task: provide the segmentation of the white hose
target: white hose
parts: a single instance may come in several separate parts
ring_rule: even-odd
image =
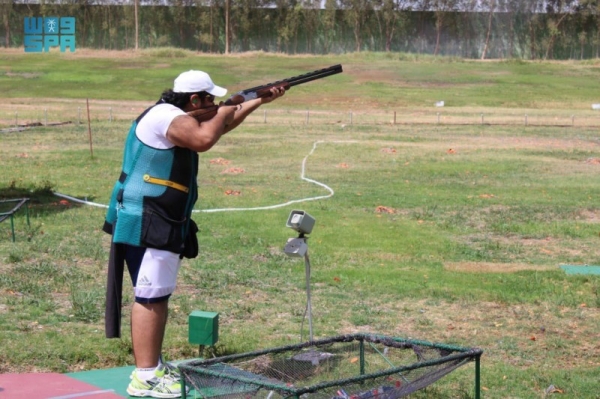
[[[265,206],[245,208],[225,208],[215,209],[193,210],[194,213],[201,212],[208,213],[234,211],[243,211],[266,210],[274,209],[284,207],[292,204],[330,198],[334,195],[334,190],[325,184],[309,178],[305,177],[307,159],[313,154],[319,144],[328,143],[356,143],[356,141],[315,141],[311,150],[304,158],[302,163],[300,179],[319,186],[323,188],[329,192],[329,194],[320,196],[291,200],[283,203]],[[96,207],[104,208],[108,208],[108,205],[101,204],[79,199],[63,194],[57,192],[53,192],[54,195],[67,199],[70,201]]]
[[[60,197],[67,199],[72,202],[74,202],[92,206],[103,208],[108,208],[108,205],[100,204],[92,202],[85,200],[83,200],[63,194],[57,192],[53,192],[54,195]]]

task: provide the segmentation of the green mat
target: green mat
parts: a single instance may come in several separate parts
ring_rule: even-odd
[[[101,369],[70,373],[65,373],[70,377],[97,387],[101,389],[113,389],[115,394],[128,398],[131,397],[125,392],[130,381],[130,376],[136,366],[131,366],[120,367],[108,369]],[[202,360],[199,358],[169,362],[175,365],[185,361]]]
[[[560,268],[565,271],[569,275],[600,275],[600,266],[584,265],[561,265]]]
[[[126,390],[130,380],[130,376],[135,367],[133,366],[126,366],[124,367],[98,370],[82,371],[84,372],[66,373],[70,377],[79,380],[103,389],[114,389],[115,393],[124,397],[129,397]]]

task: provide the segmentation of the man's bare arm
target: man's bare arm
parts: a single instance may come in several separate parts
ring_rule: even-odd
[[[284,95],[285,90],[280,88],[271,89],[272,95],[269,97],[259,98],[245,102],[239,105],[229,106],[220,105],[216,114],[213,118],[199,123],[195,118],[188,115],[182,115],[175,118],[171,123],[167,132],[167,139],[175,145],[181,147],[188,148],[197,152],[203,152],[207,151],[215,145],[222,135],[234,129],[242,123],[248,115],[254,111],[261,105],[269,103]]]
[[[250,100],[238,105],[238,109],[236,110],[233,122],[225,127],[225,133],[226,133],[234,129],[238,126],[244,121],[247,116],[253,112],[262,105],[267,104],[277,99],[285,94],[285,90],[282,88],[271,88],[271,97],[258,98]]]
[[[203,152],[207,151],[215,145],[223,134],[227,132],[226,127],[234,122],[234,117],[237,106],[221,106],[215,116],[210,120],[200,123],[193,117],[186,115],[181,115],[175,118],[171,123],[167,131],[167,139],[175,145],[181,147],[187,148],[197,152]]]

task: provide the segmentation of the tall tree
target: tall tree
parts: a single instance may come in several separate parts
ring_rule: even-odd
[[[172,20],[170,17],[168,7],[163,6],[163,0],[150,0],[150,5],[145,1],[145,6],[139,8],[140,18],[145,23],[140,25],[140,29],[141,47],[144,47],[144,40],[151,47],[172,45],[171,36],[171,28],[173,24]]]
[[[515,41],[518,40],[519,35],[516,34],[517,28],[515,24],[520,18],[524,14],[523,9],[524,11],[523,2],[520,0],[504,0],[504,7],[508,20],[508,29],[507,31],[509,36],[508,39],[508,57],[512,58],[516,56],[517,52],[516,45]],[[521,49],[520,45],[518,49]]]
[[[231,5],[230,0],[225,0],[225,54],[229,54],[230,52],[230,43],[231,39],[230,24],[230,15]]]
[[[173,20],[173,25],[177,30],[176,40],[178,40],[177,46],[184,48],[186,47],[189,25],[189,21],[193,19],[196,11],[196,7],[193,7],[194,3],[194,0],[172,0],[171,5],[169,8],[170,15]]]
[[[282,51],[284,46],[287,50],[287,53],[295,53],[297,50],[297,39],[302,19],[302,4],[295,0],[275,0],[275,4],[277,12],[276,20],[277,48],[278,52]]]
[[[434,51],[434,55],[438,55],[440,47],[441,36],[442,30],[444,26],[445,20],[449,13],[453,11],[458,11],[457,6],[459,4],[459,0],[429,0],[429,6],[433,11],[435,16],[436,38],[436,42]]]
[[[321,2],[320,0],[302,0],[302,13],[303,11],[302,19],[304,23],[303,25],[306,41],[306,52],[311,53],[313,52],[313,48],[314,38],[318,31],[319,27],[319,14]]]
[[[322,33],[323,41],[323,52],[326,54],[331,52],[336,36],[336,29],[338,25],[337,15],[338,5],[337,0],[325,0],[325,9],[323,13],[323,29]]]
[[[484,60],[486,58],[486,54],[489,46],[490,38],[492,29],[492,25],[494,14],[496,7],[496,0],[490,0],[487,2],[488,10],[488,17],[486,33],[485,39],[481,56],[481,60]]]
[[[138,17],[139,5],[139,0],[134,0],[134,14],[135,34],[135,50],[138,50],[139,46],[139,21]]]
[[[295,28],[288,25],[289,21],[289,15],[294,6],[295,1],[291,0],[275,0],[274,3],[276,14],[274,21],[276,29],[276,51],[281,52],[284,44],[289,44],[290,38],[293,34],[292,29]]]
[[[193,24],[195,28],[196,50],[200,50],[205,49],[211,53],[218,50],[218,46],[217,42],[219,37],[218,33],[219,27],[223,26],[219,22],[219,11],[221,8],[217,0],[195,0],[195,7],[200,10],[198,16]]]
[[[553,57],[553,52],[556,41],[562,32],[562,25],[565,20],[575,9],[578,4],[578,0],[545,0],[545,4],[546,12],[548,16],[547,29],[550,35],[548,41],[545,56],[545,60]]]
[[[13,8],[13,0],[2,0],[0,3],[0,13],[2,16],[2,21],[5,33],[5,37],[4,46],[8,48],[10,45],[10,21]]]
[[[372,2],[368,0],[341,0],[340,2],[344,11],[345,19],[352,28],[355,42],[355,51],[360,52],[361,51],[363,35],[365,34],[364,28],[365,28],[368,19],[371,14],[372,9]]]
[[[396,0],[377,0],[372,3],[375,9],[375,15],[381,30],[380,36],[384,42],[383,48],[384,48],[386,52],[390,52],[393,39],[403,15],[402,12],[407,11],[409,8],[403,9],[403,2]]]
[[[578,40],[580,45],[580,59],[582,60],[584,59],[585,45],[587,41],[587,36],[585,31],[581,31],[578,36]]]
[[[272,4],[264,0],[235,0],[231,2],[230,11],[230,51],[232,51],[234,44],[238,46],[241,51],[248,51],[253,50],[252,46],[256,44],[258,36],[259,38],[262,31],[270,26],[269,21],[264,19],[268,17],[268,12],[272,10]]]
[[[600,55],[600,2],[597,0],[580,0],[579,5],[577,11],[594,22],[595,26],[595,38],[591,41],[595,47],[595,56],[597,59]],[[587,36],[591,37],[593,32],[589,32]]]
[[[132,0],[128,0],[126,4],[123,5],[121,12],[121,17],[118,24],[119,26],[119,30],[122,34],[123,46],[124,49],[129,49],[131,44],[135,47],[135,12]]]

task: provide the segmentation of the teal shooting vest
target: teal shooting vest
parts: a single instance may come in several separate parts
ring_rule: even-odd
[[[197,198],[198,154],[194,151],[180,147],[174,147],[167,149],[159,149],[148,146],[139,140],[136,135],[136,129],[139,122],[151,108],[149,108],[135,120],[131,127],[125,144],[122,173],[113,189],[104,225],[103,230],[113,236],[113,242],[165,250],[180,254],[183,250],[183,246],[190,224],[192,210]]]

